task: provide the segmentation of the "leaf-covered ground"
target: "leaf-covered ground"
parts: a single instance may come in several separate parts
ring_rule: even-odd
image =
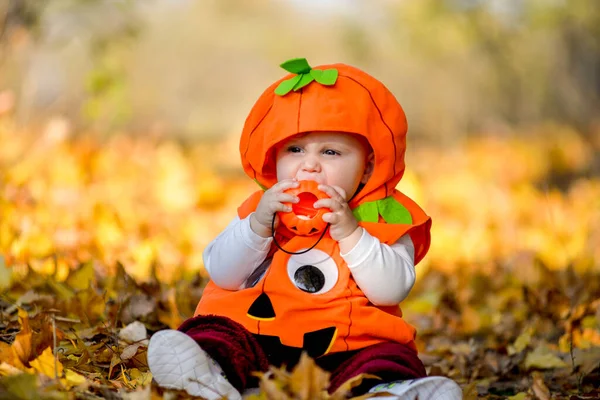
[[[192,314],[206,280],[201,257],[204,246],[232,219],[237,205],[256,187],[241,174],[236,151],[237,142],[181,144],[169,139],[120,135],[101,140],[92,135],[71,137],[61,120],[36,133],[19,132],[6,121],[0,123],[0,399],[116,399],[185,398],[185,394],[168,392],[154,386],[146,362],[147,339],[156,330],[175,327]],[[520,137],[474,139],[450,149],[420,145],[409,148],[408,170],[400,186],[434,217],[433,244],[426,261],[418,266],[418,284],[402,306],[406,319],[418,328],[418,346],[429,373],[450,376],[462,386],[466,398],[559,399],[600,399],[600,133],[585,140],[568,128],[547,127]],[[319,399],[328,376],[306,360],[292,374],[275,369],[262,377],[262,392],[253,398]]]

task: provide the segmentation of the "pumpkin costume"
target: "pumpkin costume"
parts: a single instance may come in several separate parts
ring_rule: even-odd
[[[247,384],[245,373],[226,357],[250,358],[256,369],[265,369],[265,358],[257,346],[264,348],[269,362],[291,363],[284,353],[305,351],[323,365],[332,364],[330,371],[342,365],[351,366],[348,378],[359,368],[356,360],[371,361],[371,351],[375,359],[388,356],[382,347],[401,355],[395,365],[409,365],[400,377],[413,378],[426,375],[424,369],[416,355],[415,329],[401,318],[402,312],[398,306],[376,306],[370,302],[354,280],[350,270],[340,254],[338,243],[326,233],[323,237],[296,235],[281,224],[275,233],[276,240],[286,251],[273,245],[262,268],[250,277],[242,290],[225,290],[210,280],[192,318],[179,329],[189,334],[221,365],[227,374],[235,375],[233,386],[244,388]],[[253,107],[244,125],[240,143],[243,170],[265,190],[276,183],[275,153],[278,145],[299,133],[314,132],[340,132],[360,135],[368,141],[374,153],[374,170],[369,179],[348,202],[360,226],[382,243],[392,245],[405,235],[409,235],[414,245],[414,263],[418,263],[429,250],[431,220],[416,203],[394,188],[403,176],[407,125],[403,110],[391,92],[380,82],[359,69],[347,65],[337,64],[310,68],[304,59],[291,60],[287,69],[293,72],[267,88]],[[238,209],[238,217],[243,220],[255,211],[264,191],[260,190],[250,196]],[[399,376],[394,367],[380,367],[360,372],[393,372],[392,378]],[[224,335],[232,340],[243,336],[242,344],[231,347],[218,335]],[[344,371],[339,371],[332,379],[332,387],[343,383]],[[314,245],[313,249],[303,254],[297,254]],[[311,288],[304,287],[307,280],[311,282]]]

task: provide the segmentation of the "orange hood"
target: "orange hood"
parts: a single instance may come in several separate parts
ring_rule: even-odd
[[[268,188],[276,183],[275,154],[275,145],[297,134],[316,131],[345,132],[357,134],[366,137],[374,152],[375,167],[372,175],[367,184],[351,200],[350,207],[354,208],[361,203],[385,198],[394,194],[395,187],[402,177],[405,169],[404,157],[406,144],[407,121],[402,108],[392,93],[380,82],[366,73],[354,67],[342,64],[333,64],[312,68],[319,70],[334,68],[339,72],[335,84],[328,86],[313,82],[297,91],[292,91],[282,96],[275,94],[275,90],[282,81],[292,78],[295,74],[289,74],[266,89],[255,104],[246,120],[241,137],[240,150],[243,167],[247,175],[254,179],[262,186]]]

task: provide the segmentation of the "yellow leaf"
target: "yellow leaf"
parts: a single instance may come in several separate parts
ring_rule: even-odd
[[[31,367],[37,372],[47,376],[51,378],[61,377],[63,372],[63,367],[60,361],[56,360],[50,347],[47,347],[42,353],[41,355],[34,360],[30,362]]]
[[[539,346],[533,351],[527,354],[525,361],[525,368],[528,369],[534,368],[537,369],[546,369],[563,368],[568,366],[568,364],[553,353],[545,346]]]
[[[260,385],[261,391],[265,393],[268,399],[274,399],[285,400],[292,399],[286,393],[282,386],[282,384],[279,380],[269,379],[266,373],[261,380]]]
[[[130,384],[135,387],[149,385],[152,380],[152,374],[149,372],[143,372],[136,368],[133,368],[127,371],[130,378]]]
[[[69,388],[87,383],[87,381],[85,377],[69,369],[65,369],[65,380]]]
[[[226,195],[226,184],[216,176],[212,174],[206,174],[197,183],[197,205],[202,208],[209,209],[213,209],[223,205]]]
[[[53,252],[53,244],[48,235],[44,232],[36,232],[26,237],[26,246],[27,250],[33,257],[44,258]],[[54,264],[53,260],[47,258],[45,262],[34,265],[32,264],[33,269],[40,273],[50,275],[55,272]]]
[[[264,400],[267,398],[261,393],[250,393],[252,394],[245,395],[244,399],[247,400]]]
[[[150,276],[152,265],[155,259],[155,248],[152,242],[147,240],[132,248],[131,249],[131,256],[133,260],[133,265],[127,267],[127,273],[131,275],[135,280],[142,282],[147,280]]]
[[[346,399],[351,394],[353,389],[361,384],[364,379],[382,380],[378,376],[367,374],[360,374],[350,379],[342,384],[332,395],[332,399]]]
[[[122,361],[118,354],[115,352],[113,352],[110,364],[108,377],[111,377],[113,372],[114,367],[120,364]]]
[[[320,398],[327,387],[329,383],[329,373],[323,370],[317,366],[313,359],[303,352],[298,364],[294,369],[291,375],[290,384],[291,391],[298,399],[308,400]]]
[[[3,255],[0,255],[0,291],[10,287],[12,282],[12,269],[7,266]]]
[[[474,381],[464,387],[463,388],[463,400],[474,400],[478,399],[478,392],[477,387],[478,381]]]
[[[528,394],[524,392],[520,392],[513,396],[508,397],[508,400],[524,400],[528,399]]]
[[[424,314],[433,313],[436,307],[439,303],[440,296],[439,291],[430,290],[418,296],[419,297],[415,296],[402,307],[403,312],[409,311],[419,314]]]
[[[182,324],[181,312],[179,312],[176,299],[176,295],[175,288],[169,288],[167,291],[167,300],[168,310],[163,311],[160,308],[158,313],[160,321],[168,325],[170,328],[175,329]]]
[[[528,328],[523,331],[515,341],[512,346],[508,346],[508,351],[509,355],[511,355],[522,352],[530,344],[532,336],[532,329]]]
[[[88,288],[95,279],[95,275],[93,265],[93,263],[89,262],[84,264],[77,269],[71,272],[68,277],[66,282],[71,288],[84,290]]]

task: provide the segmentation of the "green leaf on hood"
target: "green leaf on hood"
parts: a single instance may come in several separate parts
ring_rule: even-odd
[[[286,61],[279,66],[289,72],[297,74],[304,74],[310,72],[311,68],[306,59],[307,58],[295,58]]]
[[[338,69],[332,69],[322,70],[312,69],[309,74],[319,83],[323,85],[333,85],[336,83],[338,75]]]
[[[297,74],[297,75],[281,82],[275,90],[276,95],[283,96],[293,90],[295,91],[299,90],[314,81],[316,81],[320,84],[329,86],[335,84],[338,76],[338,72],[335,68],[324,70],[313,70],[310,66],[305,58],[297,58],[286,61],[280,65],[280,66],[289,72]]]
[[[294,77],[287,80],[282,81],[275,90],[275,94],[282,96],[283,96],[290,92],[301,79],[303,75],[298,75]]]
[[[309,74],[301,74],[300,77],[301,77],[299,81],[294,85],[293,90],[296,91],[302,88],[310,83],[314,80],[313,76]]]
[[[377,206],[379,214],[384,219],[386,223],[393,224],[412,224],[412,217],[409,211],[399,202],[391,196],[377,201]]]
[[[399,202],[391,196],[390,196],[383,199],[361,204],[353,210],[353,213],[358,222],[373,222],[375,223],[379,221],[380,214],[381,216],[387,224],[412,224],[412,217],[409,211]]]
[[[360,205],[353,210],[353,213],[358,222],[378,222],[378,216],[379,218],[378,210],[376,202],[368,202]]]

